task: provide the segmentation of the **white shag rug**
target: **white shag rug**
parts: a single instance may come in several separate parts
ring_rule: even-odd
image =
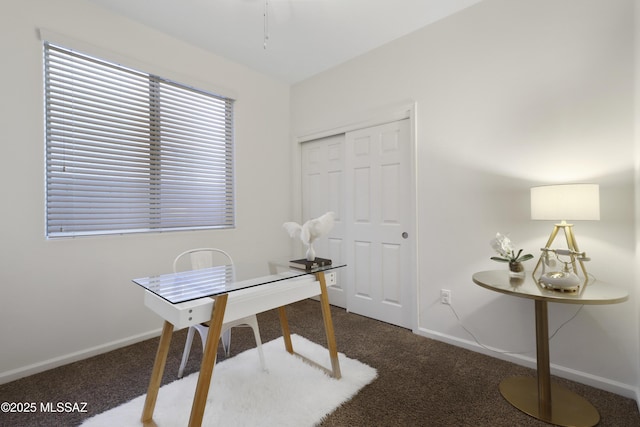
[[[317,425],[329,414],[377,377],[377,372],[374,368],[339,353],[339,359],[342,376],[339,380],[333,379],[321,370],[286,352],[282,337],[262,345],[268,372],[262,371],[256,349],[252,349],[216,364],[202,424],[204,426],[218,426],[251,427],[264,426],[297,427]],[[198,376],[197,372],[160,388],[153,418],[158,427],[187,426]],[[145,399],[144,395],[87,420],[81,425],[85,427],[142,426],[140,419]],[[331,366],[328,350],[297,335],[292,335],[293,347],[296,352],[328,368]]]

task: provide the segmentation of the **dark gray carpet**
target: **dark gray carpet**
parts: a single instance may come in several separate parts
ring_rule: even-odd
[[[494,426],[547,426],[514,408],[502,398],[497,387],[501,380],[512,375],[534,375],[536,371],[416,335],[407,330],[350,313],[334,307],[332,311],[339,352],[377,368],[379,377],[323,421],[322,426]],[[0,386],[0,402],[36,402],[36,413],[0,413],[0,426],[57,426],[76,426],[84,419],[145,393],[157,345],[157,338],[143,342],[9,383]],[[623,427],[640,426],[640,416],[634,400],[558,378],[553,379],[586,398],[599,410],[601,417],[600,426]],[[319,303],[308,299],[287,308],[291,331],[326,346]],[[186,334],[184,330],[174,334],[163,383],[175,381]],[[281,335],[277,313],[273,311],[258,315],[264,343]],[[234,328],[232,340],[232,356],[255,345],[250,328]],[[40,405],[48,402],[55,408],[58,402],[86,402],[86,413],[72,412],[40,412]],[[185,375],[198,370],[201,350],[195,341]],[[224,357],[219,349],[218,361]]]

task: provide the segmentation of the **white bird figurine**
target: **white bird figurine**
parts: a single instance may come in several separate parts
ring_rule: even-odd
[[[313,242],[318,238],[328,234],[334,225],[335,216],[335,212],[328,212],[317,218],[309,220],[302,225],[295,222],[285,222],[283,226],[292,238],[299,237],[302,242],[307,246],[306,258],[309,262],[315,260],[315,252],[313,248]]]

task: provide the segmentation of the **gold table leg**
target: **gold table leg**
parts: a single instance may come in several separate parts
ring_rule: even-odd
[[[547,301],[535,300],[536,328],[537,364],[537,378],[527,377],[514,377],[503,380],[500,385],[500,392],[507,401],[520,410],[538,419],[560,426],[591,427],[596,425],[600,419],[597,409],[585,399],[562,386],[551,382],[550,375]]]

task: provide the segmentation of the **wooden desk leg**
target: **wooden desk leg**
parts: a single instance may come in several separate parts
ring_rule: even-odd
[[[173,331],[173,325],[169,322],[165,320],[159,343],[151,376],[146,397],[141,420],[144,425],[152,425],[152,418],[164,370],[169,349]]]
[[[537,360],[538,404],[539,417],[544,420],[552,420],[550,367],[549,350],[548,327],[548,318],[547,301],[535,300],[536,333]]]
[[[294,354],[294,352],[291,339],[289,326],[285,307],[283,306],[278,308],[278,310],[285,347],[286,351],[291,354]]]
[[[333,378],[340,379],[341,377],[341,372],[338,357],[336,340],[335,339],[335,333],[331,315],[329,301],[324,272],[317,272],[315,275],[320,284],[321,293],[320,298],[321,302],[321,306],[324,323],[327,340],[328,349],[330,354],[332,368]]]
[[[203,356],[199,375],[193,402],[189,423],[189,427],[200,427],[202,423],[205,408],[211,380],[213,376],[213,371],[216,360],[218,344],[220,338],[228,296],[227,294],[216,296],[206,343],[203,352]]]

